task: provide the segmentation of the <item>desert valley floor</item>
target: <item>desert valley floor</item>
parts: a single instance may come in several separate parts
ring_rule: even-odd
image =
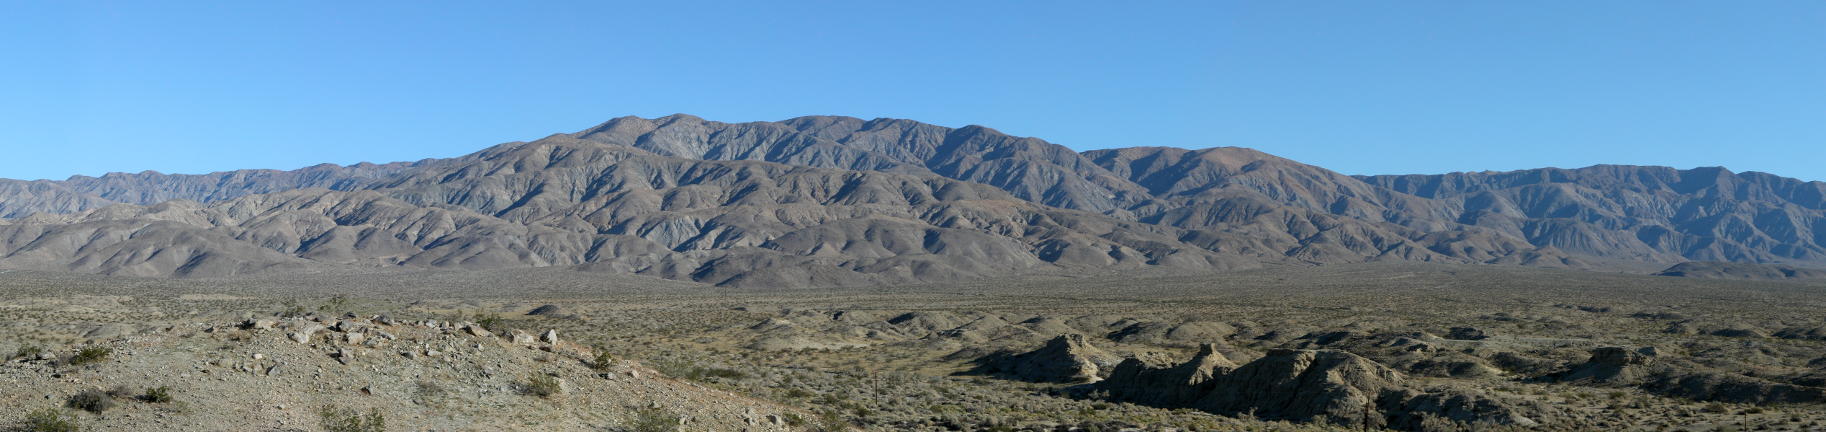
[[[0,404],[10,425],[62,419],[92,430],[363,430],[376,414],[389,430],[1590,430],[1820,430],[1826,427],[1821,391],[1826,388],[1826,284],[1734,281],[1498,266],[1357,264],[1261,269],[1200,276],[1025,277],[952,284],[810,289],[732,289],[659,279],[552,270],[300,275],[188,280],[127,278],[24,271],[0,273],[0,350],[12,356],[0,369]]]

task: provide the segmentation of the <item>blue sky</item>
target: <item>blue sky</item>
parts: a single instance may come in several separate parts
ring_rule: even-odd
[[[1081,149],[1132,146],[1246,146],[1351,174],[1424,173],[1619,164],[1715,166],[1826,181],[1826,1],[1620,1],[982,2],[610,2],[8,2],[0,27],[0,177],[33,179],[145,170],[186,173],[457,156],[494,144],[575,131],[616,116],[687,113],[722,121],[776,120],[814,114],[907,118],[949,126],[980,124]]]

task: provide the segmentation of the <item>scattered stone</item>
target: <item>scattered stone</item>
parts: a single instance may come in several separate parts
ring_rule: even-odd
[[[300,343],[309,343],[312,337],[316,332],[324,330],[323,326],[315,324],[308,324],[299,329],[291,334],[290,337],[293,341]]]
[[[480,337],[492,337],[495,335],[485,328],[477,324],[471,323],[469,324],[465,324],[463,328],[469,334]]]
[[[278,323],[278,321],[270,318],[247,319],[242,325],[243,329],[256,330],[260,330],[273,329]]]
[[[365,334],[359,333],[345,333],[343,337],[346,343],[353,344],[359,344],[366,340]]]
[[[350,320],[340,320],[330,329],[340,332],[351,332],[355,331],[359,328],[360,324]]]
[[[554,344],[554,345],[558,343],[558,337],[555,329],[549,329],[540,335],[540,341],[550,344]]]
[[[534,342],[534,338],[531,334],[518,330],[513,330],[510,334],[510,338],[513,343],[525,345],[526,344],[531,344]]]

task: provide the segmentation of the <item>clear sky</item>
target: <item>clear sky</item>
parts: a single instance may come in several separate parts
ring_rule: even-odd
[[[1059,1],[602,2],[402,2],[242,1],[228,2],[0,2],[0,168],[0,177],[33,179],[145,170],[186,173],[457,156],[499,143],[575,131],[621,115],[658,116],[681,112],[721,121],[777,120],[815,114],[906,118],[950,126],[979,124],[1084,150],[1122,146],[1250,147],[1350,174],[1423,173],[1620,164],[1715,166],[1826,181],[1826,2],[1818,1],[1413,1],[1081,2]]]

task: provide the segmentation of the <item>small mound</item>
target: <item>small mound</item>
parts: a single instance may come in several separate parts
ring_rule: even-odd
[[[1026,381],[1072,383],[1097,381],[1108,367],[1114,363],[1116,357],[1090,345],[1084,336],[1073,333],[1058,336],[1040,348],[1026,353],[1015,354],[1000,352],[985,356],[977,361],[978,366],[969,373],[1007,376]]]
[[[1785,265],[1721,262],[1685,262],[1672,266],[1655,275],[1660,276],[1717,279],[1758,280],[1826,279],[1826,270],[1794,267]]]

